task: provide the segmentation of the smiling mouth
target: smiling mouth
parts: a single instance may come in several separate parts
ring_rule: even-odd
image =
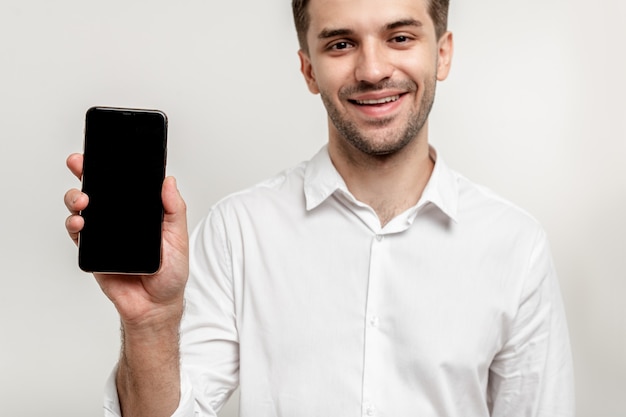
[[[391,96],[378,99],[362,100],[348,100],[351,102],[358,105],[380,105],[389,103],[397,101],[400,99],[401,95],[397,95]]]

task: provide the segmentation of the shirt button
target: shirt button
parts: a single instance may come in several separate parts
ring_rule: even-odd
[[[384,239],[384,236],[379,234],[380,235],[376,235],[376,240],[380,242],[381,241]]]
[[[371,327],[378,327],[379,323],[379,317],[375,315],[371,315],[369,319],[369,323]]]
[[[376,410],[374,406],[370,405],[368,405],[365,410],[365,414],[368,416],[373,416],[376,414]]]

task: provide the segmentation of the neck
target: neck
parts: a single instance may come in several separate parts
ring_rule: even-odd
[[[383,227],[396,216],[417,204],[433,170],[434,164],[430,157],[428,142],[417,138],[407,145],[400,151],[387,155],[367,155],[341,140],[335,140],[331,137],[329,144],[329,154],[334,165],[346,183],[349,190],[358,200],[372,207],[377,214]]]

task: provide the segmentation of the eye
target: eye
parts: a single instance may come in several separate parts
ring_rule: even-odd
[[[352,46],[349,42],[345,41],[340,41],[330,45],[329,49],[337,51],[344,50],[349,48]]]
[[[399,35],[392,38],[391,41],[395,43],[405,43],[410,41],[410,38],[407,36],[403,35]]]

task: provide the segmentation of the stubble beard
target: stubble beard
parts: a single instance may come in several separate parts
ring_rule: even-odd
[[[320,96],[326,108],[329,117],[342,139],[364,154],[370,156],[380,157],[394,154],[403,149],[418,136],[427,120],[433,105],[436,86],[436,75],[425,83],[423,95],[417,112],[413,110],[409,115],[408,121],[404,127],[385,132],[385,138],[377,138],[372,135],[367,135],[352,121],[343,115],[332,101],[329,94],[321,91]],[[411,81],[403,82],[383,82],[375,85],[369,84],[360,84],[342,89],[339,94],[341,100],[355,93],[364,93],[381,90],[387,88],[397,88],[411,92],[418,91],[417,85]],[[383,128],[391,123],[394,119],[390,117],[370,122],[370,127]]]

